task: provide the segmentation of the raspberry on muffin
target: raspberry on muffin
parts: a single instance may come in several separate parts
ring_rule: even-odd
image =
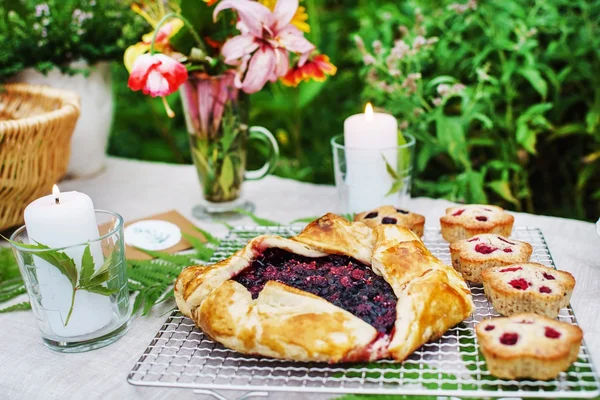
[[[370,211],[363,212],[355,215],[354,221],[360,221],[364,223],[369,227],[374,228],[379,225],[386,224],[397,225],[403,227],[412,231],[422,238],[424,231],[425,217],[421,215],[403,209],[387,205],[389,206],[382,206]]]
[[[529,261],[532,253],[532,246],[528,243],[511,239],[495,234],[481,234],[468,239],[464,239],[450,243],[450,250],[453,267],[461,274],[465,280],[476,283],[482,283],[481,276],[482,271],[491,267],[508,265],[525,262]]]
[[[485,293],[496,311],[507,316],[525,312],[533,313],[546,316],[550,318],[557,318],[561,308],[568,306],[575,284],[575,279],[570,273],[553,269],[537,263],[523,263],[506,266],[500,266],[487,269],[482,272],[481,276]]]
[[[449,242],[453,242],[458,240],[467,239],[479,234],[488,233],[494,233],[502,236],[509,237],[513,227],[514,217],[498,206],[474,204],[472,205],[467,205],[452,207],[446,209],[446,215],[440,218],[442,237]]]
[[[498,378],[507,379],[529,378],[533,379],[548,380],[554,378],[567,369],[577,359],[583,335],[581,329],[577,326],[533,314],[526,313],[508,317],[488,319],[481,322],[476,326],[476,332],[481,351],[486,360],[487,366],[490,373]]]

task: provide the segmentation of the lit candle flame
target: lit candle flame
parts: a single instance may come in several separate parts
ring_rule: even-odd
[[[57,185],[55,184],[54,183],[52,190],[52,194],[54,195],[55,199],[55,204],[60,204],[60,200],[59,195],[60,197],[60,191]]]
[[[366,105],[365,110],[365,114],[367,122],[368,121],[372,121],[373,119],[373,108],[371,103],[369,101]]]

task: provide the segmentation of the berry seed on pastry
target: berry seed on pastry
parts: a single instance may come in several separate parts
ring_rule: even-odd
[[[441,232],[444,239],[449,242],[470,238],[476,235],[486,233],[494,233],[502,236],[509,237],[511,233],[514,221],[514,217],[508,213],[502,208],[497,206],[473,204],[474,205],[467,205],[451,207],[446,209],[446,215],[440,218],[441,228]]]
[[[581,329],[577,326],[558,321],[534,314],[519,314],[511,317],[487,319],[481,322],[476,326],[476,332],[481,351],[485,358],[489,372],[496,377],[504,379],[512,379],[527,378],[545,380],[554,378],[567,369],[577,359],[583,335]]]
[[[387,205],[389,206],[382,206],[370,211],[360,213],[355,215],[354,221],[359,221],[364,223],[369,227],[374,228],[379,225],[397,225],[413,231],[420,237],[422,237],[424,232],[425,217],[419,214],[413,213],[407,210]]]
[[[263,235],[250,240],[246,246],[227,259],[208,267],[192,266],[182,270],[175,284],[175,297],[180,311],[195,322],[207,336],[238,352],[299,361],[321,361],[330,363],[375,360],[389,357],[401,361],[425,343],[438,337],[472,313],[474,306],[469,289],[459,274],[432,255],[413,232],[395,225],[382,225],[372,229],[359,222],[352,223],[336,215],[328,214],[308,225],[297,237],[287,239],[271,235]]]
[[[511,239],[495,234],[481,234],[468,239],[464,239],[450,243],[450,250],[453,267],[462,275],[465,280],[476,283],[482,283],[481,276],[482,271],[491,267],[508,265],[526,262],[530,259],[532,252],[532,246],[528,243]]]
[[[508,266],[502,266],[494,267],[484,270],[481,274],[485,293],[498,313],[508,316],[525,312],[534,313],[552,318],[557,318],[561,308],[568,306],[575,284],[575,279],[570,273],[550,268],[538,263],[521,263]]]

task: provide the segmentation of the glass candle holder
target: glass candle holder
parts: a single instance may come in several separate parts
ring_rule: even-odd
[[[127,268],[125,253],[122,216],[106,211],[96,210],[95,214],[100,236],[96,240],[60,248],[49,248],[30,241],[26,226],[17,229],[11,237],[11,242],[44,343],[51,349],[62,352],[82,352],[105,346],[122,337],[127,331],[130,314],[129,292],[127,285]]]
[[[410,195],[413,167],[415,139],[411,134],[399,135],[401,145],[391,148],[371,149],[347,147],[344,144],[344,135],[337,135],[331,139],[334,162],[334,173],[341,204],[341,213],[360,213],[384,205],[391,205],[401,207],[405,207]]]

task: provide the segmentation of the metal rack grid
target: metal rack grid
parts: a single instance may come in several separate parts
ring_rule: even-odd
[[[497,379],[489,373],[477,342],[474,327],[481,320],[498,315],[485,297],[481,285],[470,285],[477,311],[463,323],[449,330],[438,340],[425,344],[402,363],[386,360],[368,363],[331,365],[320,363],[302,363],[245,355],[229,350],[207,338],[189,319],[174,310],[130,372],[128,382],[135,385],[190,388],[222,398],[211,390],[237,390],[248,391],[247,397],[265,395],[256,391],[279,391],[302,392],[456,396],[469,397],[546,397],[590,398],[600,395],[600,381],[585,343],[582,344],[578,360],[566,371],[553,380],[547,381]],[[280,227],[242,227],[234,229],[221,244],[211,261],[219,261],[245,245],[249,239],[261,234],[277,234],[283,236],[293,236],[301,230],[302,226]],[[533,247],[532,261],[555,267],[542,232],[536,228],[524,227],[514,229],[512,237],[530,243]],[[438,229],[427,229],[423,239],[430,251],[444,262],[450,264],[449,248]],[[576,324],[575,314],[570,306],[560,311],[559,320]]]

